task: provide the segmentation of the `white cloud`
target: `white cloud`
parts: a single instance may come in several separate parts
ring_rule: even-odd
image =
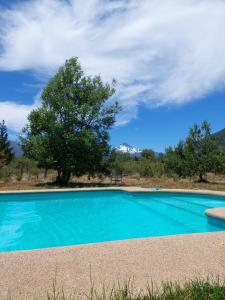
[[[36,101],[34,104],[28,105],[17,104],[17,103],[9,101],[0,101],[0,121],[4,120],[7,121],[7,127],[11,129],[14,133],[19,133],[24,126],[25,126],[27,117],[30,112],[35,108],[36,108],[37,104]]]
[[[180,104],[202,97],[218,88],[223,87],[225,83],[225,0],[95,0],[73,0],[69,1],[57,0],[33,0],[21,2],[9,10],[3,8],[0,13],[0,70],[10,71],[31,69],[37,72],[40,76],[52,74],[66,59],[72,56],[78,56],[86,72],[93,74],[101,73],[105,80],[116,78],[119,83],[117,95],[125,110],[119,122],[123,124],[137,116],[139,103],[143,103],[149,106]],[[27,107],[21,106],[21,119],[26,115]],[[17,109],[19,105],[14,103],[11,106]]]
[[[33,103],[29,104],[24,104],[18,103],[14,101],[6,101],[0,100],[0,122],[5,119],[7,127],[8,128],[15,134],[20,134],[22,129],[24,128],[27,122],[27,118],[30,112],[40,106],[40,100],[41,92],[39,92],[33,99]],[[35,88],[37,87],[35,84]]]

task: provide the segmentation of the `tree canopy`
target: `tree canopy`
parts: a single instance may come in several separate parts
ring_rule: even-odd
[[[115,118],[120,109],[119,103],[109,104],[106,102],[115,92],[115,80],[111,84],[103,82],[100,76],[85,76],[77,58],[71,58],[65,62],[65,65],[60,68],[57,73],[48,83],[44,89],[41,98],[41,106],[31,112],[28,118],[28,123],[24,130],[24,134],[22,142],[25,155],[34,159],[43,167],[56,169],[58,173],[57,181],[60,183],[67,183],[72,175],[80,176],[85,174],[92,175],[105,171],[104,161],[103,158],[107,156],[110,148],[108,144],[109,138],[109,130],[115,122]]]
[[[0,121],[0,167],[2,167],[10,163],[14,157],[14,154],[9,142],[8,137],[7,128],[5,124],[4,119],[1,123]]]
[[[141,153],[141,155],[140,155],[142,159],[145,159],[152,160],[152,161],[156,160],[156,156],[155,152],[151,149],[144,149]]]
[[[215,137],[212,135],[211,130],[210,124],[205,121],[199,126],[196,124],[190,129],[189,134],[186,140],[185,149],[185,154],[187,167],[187,171],[188,175],[198,175],[200,180],[203,181],[203,177],[209,172],[215,170],[215,159],[219,149],[219,147]]]
[[[173,148],[171,147],[166,150],[166,160],[167,170],[176,174],[180,177],[192,176],[196,175],[199,176],[199,180],[203,181],[208,172],[214,171],[218,168],[220,168],[218,164],[222,161],[223,156],[221,153],[221,160],[220,162],[218,157],[219,151],[219,146],[215,136],[212,135],[210,126],[208,122],[204,121],[200,126],[196,124],[189,130],[189,134],[184,142],[183,141],[179,142],[177,146]]]

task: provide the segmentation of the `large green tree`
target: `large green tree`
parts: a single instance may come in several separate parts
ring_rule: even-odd
[[[8,137],[7,128],[5,124],[5,123],[4,119],[1,123],[0,121],[0,167],[2,167],[10,163],[14,157],[14,154],[9,142]]]
[[[219,148],[218,143],[216,137],[212,135],[211,130],[210,124],[205,121],[199,126],[196,124],[190,129],[189,134],[186,140],[185,150],[186,166],[187,164],[188,175],[195,175],[199,176],[199,181],[204,181],[207,174],[207,172],[214,171],[216,167],[216,158]]]
[[[115,83],[113,80],[112,84],[104,83],[100,76],[85,76],[77,58],[71,58],[59,69],[57,73],[44,89],[41,98],[42,102],[41,107],[36,109],[29,114],[27,127],[24,129],[23,146],[25,155],[38,161],[41,166],[47,166],[56,169],[58,173],[57,181],[60,183],[67,183],[72,175],[80,176],[84,174],[92,175],[105,171],[104,162],[104,158],[109,154],[109,130],[114,124],[116,115],[120,109],[118,103],[108,104],[107,101],[115,92]]]

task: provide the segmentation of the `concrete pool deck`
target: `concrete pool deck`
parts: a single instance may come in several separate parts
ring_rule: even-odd
[[[112,286],[118,282],[123,283],[130,279],[136,288],[141,289],[145,287],[147,282],[152,283],[159,284],[163,281],[183,281],[187,279],[217,275],[225,276],[225,232],[213,232],[211,233],[180,235],[117,241],[74,246],[22,251],[0,253],[0,299],[5,299],[8,292],[17,300],[32,299],[33,296],[37,295],[45,296],[48,291],[52,291],[53,280],[56,278],[58,288],[64,288],[65,292],[69,294],[73,292],[79,296],[88,293],[93,281],[96,288],[101,290],[103,284],[106,286]],[[216,192],[197,190],[169,190],[161,189],[160,192],[178,192],[206,194],[225,196],[225,192]],[[133,187],[127,188],[109,188],[137,192],[152,192],[153,190]],[[38,190],[38,192],[55,191],[57,190]],[[220,211],[214,212],[213,218],[217,214],[221,214],[221,208]],[[84,190],[95,190],[93,189],[78,189],[79,191]],[[98,188],[98,190],[106,190],[106,188]],[[24,192],[35,192],[33,191],[21,191]],[[73,191],[76,189],[69,189]]]
[[[18,300],[31,299],[35,295],[45,296],[48,291],[52,291],[53,279],[57,278],[57,286],[59,289],[63,287],[67,294],[75,293],[81,297],[85,292],[89,293],[93,281],[96,289],[101,290],[103,285],[108,286],[112,286],[119,281],[122,285],[130,279],[136,289],[143,289],[149,281],[159,285],[161,281],[183,281],[187,279],[193,279],[197,277],[203,277],[216,275],[225,276],[225,232],[170,236],[110,242],[67,247],[62,247],[28,251],[23,251],[0,253],[0,299],[5,299],[8,292]]]

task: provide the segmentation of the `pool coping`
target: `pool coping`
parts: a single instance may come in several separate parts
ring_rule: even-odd
[[[177,189],[159,188],[161,189],[153,188],[146,188],[134,186],[116,186],[114,187],[107,187],[73,188],[50,189],[44,189],[22,190],[14,190],[0,191],[0,195],[3,194],[13,194],[36,193],[47,193],[62,192],[66,192],[93,191],[101,191],[110,190],[132,192],[143,192],[154,193],[158,192],[177,193],[181,193],[194,194],[205,195],[224,196],[225,198],[225,191],[202,190],[200,189]],[[222,208],[217,208],[207,209],[205,212],[206,216],[222,220],[225,220],[225,207],[220,207]]]
[[[6,190],[0,191],[0,194],[7,194],[28,193],[34,193],[55,192],[62,192],[81,191],[110,190],[120,190],[130,192],[170,192],[191,193],[204,194],[225,196],[225,191],[203,190],[205,189],[181,189],[159,188],[159,189],[152,187],[147,188],[135,186],[114,186],[116,187],[110,186],[112,187],[93,187],[87,188],[89,187],[73,188],[68,188],[46,189],[40,189],[12,190]]]

